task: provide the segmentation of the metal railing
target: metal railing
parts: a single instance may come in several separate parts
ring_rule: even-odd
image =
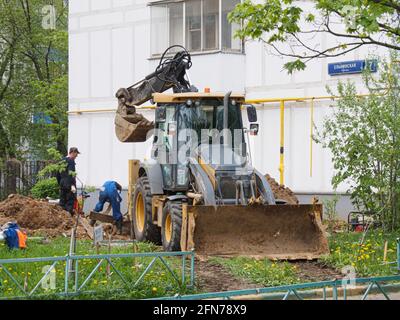
[[[5,295],[0,292],[0,299],[27,298],[40,297],[40,295],[36,294],[43,283],[48,280],[50,273],[55,270],[56,266],[65,263],[64,269],[63,290],[56,292],[51,294],[64,296],[96,293],[96,291],[84,291],[86,286],[103,264],[106,264],[110,270],[112,269],[124,286],[123,288],[113,288],[107,292],[126,290],[125,291],[131,290],[139,285],[154,266],[158,260],[179,287],[184,288],[190,288],[194,287],[194,260],[195,256],[194,252],[146,252],[144,253],[110,254],[88,255],[69,255],[62,257],[21,258],[15,259],[0,259],[0,275],[3,273],[18,289],[21,295],[17,296]],[[25,266],[37,263],[48,263],[48,269],[30,291],[25,284],[17,279],[7,267],[14,265],[24,264]],[[128,281],[125,274],[119,270],[115,262],[116,259],[123,259],[126,258],[130,259],[145,258],[149,258],[149,262],[146,267],[135,281]],[[88,260],[97,261],[97,263],[85,277],[82,282],[79,280],[81,263]],[[165,258],[181,257],[180,276],[173,269]],[[189,280],[187,284],[187,260],[189,260]],[[50,294],[41,294],[47,296]]]
[[[347,299],[349,290],[354,293],[352,290],[356,290],[356,293],[363,301],[370,295],[372,291],[376,291],[384,296],[385,299],[390,300],[390,295],[389,290],[395,289],[398,293],[400,290],[400,238],[397,238],[397,261],[387,262],[384,264],[395,264],[394,270],[398,275],[364,278],[351,278],[345,277],[344,279],[338,280],[315,282],[280,286],[219,292],[187,295],[177,295],[170,297],[164,297],[156,299],[158,300],[191,300],[214,299],[231,299],[235,297],[240,298],[245,298],[254,295],[258,298],[265,299],[277,299],[286,300],[293,297],[300,300],[310,298],[319,298],[325,300],[328,298],[328,290],[333,300],[339,300],[339,291],[341,291],[343,300]],[[357,284],[367,286],[364,288],[356,287]],[[396,283],[395,284],[383,285],[388,282]]]
[[[8,195],[18,193],[23,194],[27,194],[35,183],[37,182],[38,177],[38,173],[45,167],[48,162],[47,161],[33,160],[17,161],[19,160],[8,160],[0,163],[0,200],[7,198]]]
[[[369,295],[374,291],[382,294],[386,300],[390,300],[390,291],[395,290],[398,292],[400,291],[400,275],[389,276],[368,278],[359,278],[353,279],[350,286],[346,280],[338,280],[326,281],[270,287],[220,292],[185,295],[177,295],[169,297],[156,298],[155,300],[195,300],[218,299],[230,300],[235,298],[238,299],[248,299],[253,295],[255,299],[276,300],[286,300],[293,298],[300,300],[307,299],[318,299],[327,300],[329,296],[334,300],[339,300],[341,291],[343,300],[347,300],[351,290],[356,290],[356,294],[362,300],[366,300]],[[366,288],[355,287],[358,285],[367,285]],[[396,283],[389,285],[382,285],[388,282]],[[355,291],[352,291],[353,296]]]

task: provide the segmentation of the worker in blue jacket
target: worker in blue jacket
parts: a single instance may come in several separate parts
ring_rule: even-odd
[[[122,233],[122,221],[123,219],[120,207],[120,205],[122,198],[120,194],[122,190],[122,188],[120,184],[114,181],[106,181],[100,189],[99,200],[94,210],[96,212],[102,212],[105,202],[109,202],[111,204],[113,212],[113,217],[119,233]]]

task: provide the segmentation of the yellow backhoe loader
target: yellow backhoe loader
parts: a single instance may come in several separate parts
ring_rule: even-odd
[[[165,251],[194,250],[199,254],[228,256],[237,255],[264,257],[275,259],[313,259],[329,252],[327,241],[322,225],[322,208],[321,204],[299,205],[289,205],[275,197],[265,177],[252,166],[246,141],[249,134],[257,134],[259,129],[256,110],[253,106],[244,104],[244,95],[232,93],[199,93],[190,83],[186,74],[192,63],[189,54],[183,47],[173,58],[166,59],[168,49],[164,54],[156,71],[141,82],[129,88],[118,90],[119,106],[115,121],[117,137],[124,142],[141,142],[151,138],[153,142],[151,156],[147,161],[131,161],[129,171],[132,188],[130,195],[130,210],[136,239],[140,241],[151,241],[162,245]],[[151,99],[156,105],[154,122],[149,121],[136,113],[135,107]],[[242,111],[245,107],[251,128],[243,128]],[[170,88],[174,93],[161,93]]]

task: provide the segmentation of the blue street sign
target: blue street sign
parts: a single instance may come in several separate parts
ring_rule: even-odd
[[[372,72],[376,72],[377,70],[377,61],[375,60],[354,60],[352,61],[346,61],[342,62],[330,63],[328,65],[328,74],[332,76],[332,75],[351,74],[358,73],[362,73],[366,66],[369,66],[369,70]]]

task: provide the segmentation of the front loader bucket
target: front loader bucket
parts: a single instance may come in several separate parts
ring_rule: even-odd
[[[121,142],[143,142],[147,140],[148,136],[148,132],[154,128],[154,123],[146,119],[142,116],[137,114],[133,115],[122,116],[117,113],[115,119],[115,131],[116,135]]]
[[[199,255],[240,256],[285,260],[314,259],[329,253],[327,240],[324,233],[321,221],[322,211],[322,205],[262,205],[240,206],[231,205],[223,206],[183,206],[181,244],[182,251],[194,249]]]

